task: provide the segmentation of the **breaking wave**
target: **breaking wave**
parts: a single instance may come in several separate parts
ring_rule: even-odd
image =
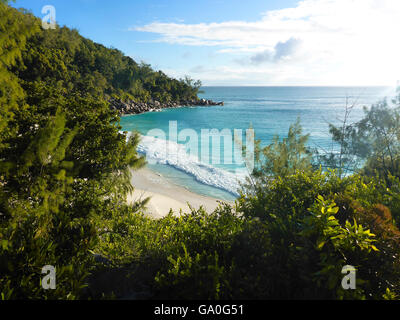
[[[238,169],[236,174],[227,170],[215,167],[211,165],[203,163],[196,157],[187,153],[185,145],[150,136],[141,136],[141,141],[138,147],[138,152],[145,155],[148,162],[154,164],[154,163],[167,165],[171,166],[192,176],[199,182],[204,184],[224,190],[236,196],[239,196],[240,182],[244,182],[246,174],[244,170]]]

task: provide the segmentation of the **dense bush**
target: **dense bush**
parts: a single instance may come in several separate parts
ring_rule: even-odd
[[[109,230],[120,230],[120,232],[110,232],[101,242],[102,253],[116,263],[112,268],[127,268],[132,271],[129,278],[141,291],[145,288],[145,298],[184,299],[382,299],[400,293],[400,244],[399,231],[393,223],[390,209],[381,203],[391,191],[387,188],[378,186],[376,181],[365,182],[364,178],[357,176],[341,179],[333,173],[298,173],[273,181],[269,189],[249,197],[242,196],[238,201],[236,209],[224,205],[209,215],[201,209],[178,217],[170,215],[158,221],[133,213],[128,220],[112,218]],[[343,275],[342,268],[347,265],[353,265],[357,271],[357,290],[344,290],[341,285]],[[113,290],[118,295],[118,288],[108,288],[110,294]]]

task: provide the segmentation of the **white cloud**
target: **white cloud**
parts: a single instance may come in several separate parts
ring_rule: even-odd
[[[291,38],[284,42],[279,42],[275,47],[273,51],[269,50],[264,51],[256,54],[250,58],[251,62],[256,65],[258,65],[267,62],[279,62],[279,61],[292,59],[296,56],[301,45],[301,40],[295,38]]]
[[[400,28],[400,0],[303,0],[296,7],[270,11],[263,14],[259,21],[252,22],[244,21],[231,21],[219,23],[208,23],[192,24],[155,22],[133,30],[158,34],[159,38],[153,41],[192,46],[206,46],[215,47],[218,52],[227,56],[236,54],[242,57],[241,61],[247,60],[247,79],[263,70],[266,75],[258,78],[266,83],[274,82],[278,79],[286,80],[295,79],[303,83],[308,81],[322,83],[339,84],[343,83],[356,84],[392,84],[400,78],[400,43],[397,39]],[[224,75],[237,77],[237,71],[233,66],[225,65],[220,67]],[[264,69],[253,70],[251,64],[259,64],[263,62]],[[285,70],[282,74],[282,63],[285,63]],[[306,75],[294,74],[296,72],[305,72]],[[271,68],[281,74],[271,73]],[[244,70],[240,75],[246,78]]]

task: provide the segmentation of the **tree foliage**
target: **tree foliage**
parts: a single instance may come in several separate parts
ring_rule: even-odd
[[[69,93],[77,92],[82,95],[98,96],[106,100],[112,97],[124,100],[131,99],[136,101],[145,102],[154,99],[163,102],[197,99],[197,94],[202,83],[191,80],[176,80],[169,77],[161,71],[154,71],[150,65],[143,63],[139,64],[118,50],[105,47],[81,36],[76,30],[57,26],[55,30],[41,30],[27,40],[26,49],[21,53],[25,66],[15,68],[14,72],[22,79],[30,83],[35,82],[44,82],[67,88]]]
[[[39,30],[38,20],[31,15],[11,8],[2,2],[0,6],[1,20],[1,79],[6,85],[1,87],[1,121],[3,125],[1,130],[0,177],[0,292],[3,299],[41,298],[46,299],[71,299],[80,297],[91,269],[94,265],[92,251],[99,239],[98,230],[94,222],[107,211],[122,205],[128,192],[132,190],[130,179],[131,168],[143,167],[145,160],[135,152],[140,137],[136,133],[128,139],[126,134],[122,133],[117,114],[111,111],[102,91],[85,90],[79,72],[74,71],[73,59],[82,38],[76,32],[61,28],[54,32]],[[54,265],[57,271],[57,290],[43,290],[40,284],[42,267],[46,265]]]
[[[263,189],[276,177],[284,177],[293,174],[298,171],[311,171],[312,167],[312,152],[307,144],[310,135],[302,135],[302,129],[299,117],[296,122],[290,126],[287,138],[282,139],[278,136],[274,136],[272,143],[262,149],[260,141],[256,141],[255,154],[255,167],[249,178],[244,186],[245,192],[256,192],[259,188]]]
[[[390,103],[386,99],[376,104],[369,108],[364,107],[364,118],[357,122],[351,124],[345,123],[341,128],[330,124],[330,131],[334,141],[340,145],[340,152],[326,156],[324,160],[325,164],[329,167],[337,169],[345,173],[361,171],[370,177],[376,174],[385,179],[391,176],[400,177],[400,95]]]
[[[14,133],[7,127],[9,121],[13,115],[13,111],[19,107],[19,103],[24,94],[18,79],[10,70],[21,58],[28,38],[38,31],[38,27],[30,15],[24,12],[17,12],[9,7],[6,0],[0,1],[0,153],[4,145],[4,140]]]

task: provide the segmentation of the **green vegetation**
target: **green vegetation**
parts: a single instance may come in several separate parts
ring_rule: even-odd
[[[160,71],[156,72],[147,64],[143,63],[139,64],[116,49],[107,48],[81,36],[76,30],[72,30],[66,27],[58,27],[54,30],[44,30],[40,28],[41,21],[29,15],[16,12],[16,10],[5,7],[9,12],[10,18],[18,28],[26,28],[20,31],[22,39],[16,41],[20,52],[16,55],[15,50],[10,50],[13,55],[3,62],[9,67],[16,57],[20,57],[20,63],[11,70],[20,79],[25,89],[33,91],[32,85],[36,86],[35,91],[43,85],[66,90],[70,94],[78,94],[82,96],[97,96],[107,101],[111,98],[144,102],[154,99],[162,102],[178,102],[182,100],[196,99],[201,83],[188,78],[177,80],[170,78]],[[16,40],[14,35],[9,31],[7,23],[4,19],[4,33]],[[27,39],[24,32],[30,35]],[[30,25],[35,26],[33,31]]]
[[[139,137],[134,135],[128,142],[126,136],[120,133],[119,119],[106,102],[95,93],[80,92],[69,82],[58,79],[55,75],[65,67],[65,62],[56,56],[67,52],[68,40],[64,41],[65,49],[39,47],[35,51],[32,46],[38,34],[51,36],[50,32],[40,31],[38,20],[27,13],[17,11],[1,2],[0,7],[1,79],[6,85],[0,87],[1,116],[0,145],[0,275],[1,297],[5,299],[24,298],[78,298],[93,264],[93,257],[90,253],[98,241],[98,232],[94,223],[98,215],[119,206],[130,189],[130,167],[140,167],[145,161],[135,153]],[[61,276],[58,280],[57,289],[46,292],[40,287],[41,271],[44,265],[54,265]],[[30,73],[25,66],[38,51],[42,51],[40,58],[36,57],[31,63],[40,68],[42,62],[47,61],[49,72],[45,75]],[[68,72],[63,72],[63,77],[68,77]]]
[[[226,205],[209,214],[203,210],[193,211],[181,217],[168,216],[160,220],[155,220],[133,213],[129,218],[113,217],[109,220],[111,232],[101,241],[101,252],[115,264],[106,274],[110,275],[115,267],[121,271],[127,284],[123,287],[111,285],[97,277],[97,297],[108,290],[123,296],[136,291],[141,298],[172,299],[383,299],[389,289],[392,295],[398,294],[400,287],[399,239],[400,233],[393,223],[389,208],[400,203],[400,197],[379,183],[357,176],[341,179],[332,172],[326,173],[318,171],[311,174],[300,173],[273,180],[269,187],[251,197],[241,196],[235,209]],[[341,286],[341,268],[347,264],[357,267],[357,290],[343,290]]]
[[[291,127],[287,139],[276,138],[269,147],[256,149],[257,167],[234,207],[222,204],[213,214],[197,209],[178,217],[171,214],[160,220],[151,219],[142,213],[144,202],[129,206],[123,201],[130,190],[130,168],[140,168],[146,161],[137,154],[138,135],[128,138],[120,133],[119,118],[106,102],[109,97],[168,100],[196,96],[199,84],[189,79],[177,81],[123,56],[120,52],[97,45],[65,27],[47,31],[41,30],[39,21],[28,13],[13,9],[1,0],[0,11],[0,298],[5,299],[92,299],[127,297],[149,299],[394,299],[400,297],[400,187],[399,156],[400,124],[399,119],[400,97],[394,101],[396,108],[383,103],[366,110],[365,118],[356,124],[331,129],[333,139],[341,145],[341,153],[320,157],[324,172],[306,146],[308,136],[303,136],[299,122]],[[57,290],[43,290],[40,284],[44,265],[55,265],[57,272]],[[357,271],[357,290],[344,290],[341,285],[344,265],[353,265]],[[355,171],[354,160],[363,163],[362,169],[349,175],[343,174],[350,168]]]
[[[370,108],[363,107],[365,115],[363,119],[357,123],[349,124],[346,119],[351,111],[352,107],[346,108],[345,120],[342,126],[338,128],[333,125],[329,125],[333,140],[341,146],[339,155],[331,154],[323,155],[320,160],[328,167],[337,169],[342,175],[356,172],[358,168],[363,167],[363,173],[369,176],[377,174],[382,178],[393,176],[400,177],[400,87],[398,91],[399,96],[393,99],[391,107],[386,99]]]

